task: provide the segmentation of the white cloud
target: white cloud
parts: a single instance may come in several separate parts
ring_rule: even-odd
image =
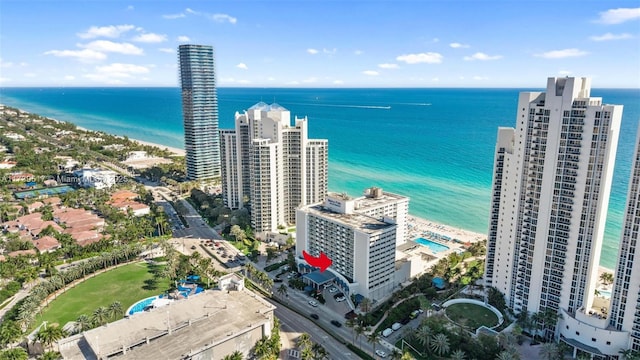
[[[158,50],[165,53],[175,53],[175,50],[172,48],[159,48]]]
[[[129,5],[128,7],[127,5],[127,10],[130,11],[134,10],[135,9],[133,5]]]
[[[237,68],[245,70],[248,70],[248,68],[246,64],[244,63],[240,63],[236,65]]]
[[[63,79],[68,81],[75,80],[75,76],[71,75],[65,75]]]
[[[325,54],[332,55],[336,53],[337,51],[337,49],[336,48],[330,49],[323,48],[323,53]]]
[[[367,70],[362,72],[364,75],[371,76],[375,76],[379,75],[379,72],[377,71],[371,70]]]
[[[340,80],[335,80],[334,79],[333,84],[338,85],[344,84],[344,81]]]
[[[97,66],[94,73],[86,74],[82,77],[98,82],[109,84],[125,84],[124,79],[134,79],[136,75],[141,75],[149,73],[149,68],[147,67],[133,64],[115,63],[103,66]]]
[[[449,44],[449,46],[452,48],[469,48],[470,46],[466,44],[456,43],[458,42],[454,42]]]
[[[439,82],[439,78],[437,77],[435,77],[430,80],[433,82]]]
[[[378,64],[378,67],[384,69],[397,69],[398,67],[398,65],[394,63],[381,63],[383,64]]]
[[[437,43],[441,40],[438,38],[433,38],[432,41],[433,43]]]
[[[148,67],[133,64],[113,63],[112,64],[103,66],[97,66],[96,69],[98,73],[107,74],[111,76],[122,77],[129,77],[135,74],[145,74],[149,72]]]
[[[6,83],[11,82],[11,79],[9,78],[4,77],[0,77],[0,83]]]
[[[222,23],[227,22],[232,24],[236,24],[238,19],[227,14],[225,14],[217,13],[210,16],[214,21]]]
[[[147,33],[143,34],[138,35],[131,40],[133,41],[147,43],[158,43],[163,42],[167,40],[167,36],[163,34]]]
[[[59,57],[68,57],[75,58],[79,60],[84,62],[88,62],[102,60],[106,59],[106,55],[104,53],[90,49],[85,49],[81,50],[51,50],[44,53],[46,55],[53,55]]]
[[[32,78],[37,76],[37,74],[35,73],[31,73],[31,72],[29,73],[24,73],[23,76],[25,77]]]
[[[168,14],[162,15],[163,18],[168,19],[174,19],[183,18],[187,16],[183,13],[178,13],[176,14]]]
[[[305,51],[307,51],[307,53],[314,55],[318,53],[319,51],[317,49],[309,48]]]
[[[270,81],[274,81],[277,80],[273,77],[268,77],[267,80]]]
[[[297,81],[290,81],[286,83],[284,84],[286,85],[299,85],[299,82]]]
[[[96,40],[86,44],[79,44],[80,47],[100,52],[112,52],[124,54],[129,55],[142,55],[144,50],[130,43],[120,43],[114,42],[107,40]]]
[[[557,74],[565,76],[568,75],[572,74],[572,72],[567,70],[561,70],[557,72],[559,73]]]
[[[481,81],[484,80],[488,80],[488,77],[484,76],[473,76],[473,80]]]
[[[401,55],[396,58],[397,61],[401,61],[410,64],[426,63],[431,64],[438,64],[442,62],[443,57],[441,54],[433,52],[429,52],[425,53],[421,53]]]
[[[356,55],[362,55],[364,52],[361,50],[355,50],[354,53]]]
[[[86,39],[96,38],[98,37],[117,38],[122,34],[135,28],[135,26],[131,25],[112,25],[110,26],[105,26],[101,27],[93,26],[89,28],[86,32],[76,34],[81,38]]]
[[[605,34],[598,36],[592,36],[591,35],[590,40],[595,41],[608,41],[615,40],[632,39],[633,37],[634,36],[628,33],[617,34],[609,33],[605,33]]]
[[[19,65],[24,67],[28,66],[28,63],[26,62],[20,62]]]
[[[239,82],[237,83],[242,84],[249,84],[252,82],[249,80],[242,79],[237,81]]]
[[[5,62],[1,57],[0,59],[0,68],[8,68],[13,66],[14,64],[11,62]]]
[[[588,54],[588,52],[574,48],[568,48],[570,49],[555,50],[542,53],[533,55],[535,56],[548,59],[555,59],[571,57],[578,57],[583,56]]]
[[[178,36],[177,40],[180,42],[189,42],[190,40],[191,39],[187,36],[181,35],[183,36]]]
[[[596,22],[604,24],[619,24],[628,21],[633,20],[640,19],[640,7],[638,8],[624,8],[612,9],[599,13],[600,17]]]
[[[466,56],[465,55],[464,60],[468,61],[472,61],[477,60],[482,61],[497,60],[502,58],[502,56],[500,55],[488,55],[484,53],[480,52],[478,52],[470,56]]]
[[[316,77],[312,77],[302,80],[303,83],[313,83],[317,82],[318,78]]]

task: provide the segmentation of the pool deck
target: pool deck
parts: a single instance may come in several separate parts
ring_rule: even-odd
[[[484,240],[487,236],[484,234],[474,232],[441,224],[411,215],[407,217],[409,228],[409,238],[412,239],[423,237],[426,239],[452,247],[451,245],[455,243],[472,243]],[[440,236],[439,240],[427,235],[430,233],[436,234]],[[447,241],[446,238],[452,239]],[[454,241],[456,238],[458,242]]]

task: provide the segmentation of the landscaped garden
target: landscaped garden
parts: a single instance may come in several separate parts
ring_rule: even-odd
[[[489,328],[498,325],[499,320],[495,313],[483,306],[470,303],[459,303],[450,305],[446,309],[446,313],[449,319],[459,325],[463,326],[468,329],[473,331],[483,325]]]
[[[120,302],[122,309],[122,317],[127,308],[141,299],[165,292],[169,287],[169,280],[165,277],[161,277],[154,275],[161,270],[159,265],[136,262],[111,270],[88,279],[60,295],[46,307],[42,311],[42,315],[36,317],[35,326],[39,325],[43,320],[52,323],[57,323],[63,326],[70,321],[75,321],[82,314],[91,317],[95,310],[101,307],[107,308],[115,302]]]

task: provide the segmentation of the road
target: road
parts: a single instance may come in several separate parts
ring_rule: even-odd
[[[359,357],[351,352],[346,346],[336,340],[311,321],[303,317],[282,305],[266,299],[276,306],[275,315],[281,321],[281,333],[283,337],[285,336],[291,341],[292,345],[295,344],[295,339],[303,332],[308,333],[311,337],[312,341],[319,344],[324,347],[329,354],[329,358],[334,359],[359,359]],[[284,349],[288,356],[283,359],[297,359],[289,355],[288,349]]]

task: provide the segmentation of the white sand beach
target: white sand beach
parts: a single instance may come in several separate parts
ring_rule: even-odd
[[[409,225],[409,237],[412,239],[429,235],[428,237],[436,240],[440,240],[444,242],[453,241],[460,243],[472,243],[484,240],[486,239],[486,234],[478,233],[442,224],[412,215],[409,215],[407,220]]]
[[[136,139],[129,139],[143,145],[156,147],[162,149],[164,149],[171,152],[176,156],[185,156],[186,153],[185,150],[173,147],[170,147],[150,142]]]

